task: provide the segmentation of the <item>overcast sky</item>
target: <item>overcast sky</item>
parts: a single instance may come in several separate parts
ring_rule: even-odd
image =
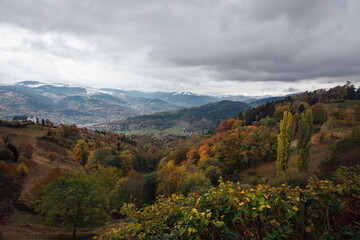
[[[359,86],[360,82],[360,0],[181,0],[144,1],[130,0],[36,0],[32,1],[0,0],[0,85],[19,81],[30,80],[53,83],[68,83],[96,87],[110,87],[128,90],[132,89],[146,91],[189,91],[202,94],[242,94],[249,95],[284,94],[305,90],[330,87],[339,84],[343,85],[348,80]]]

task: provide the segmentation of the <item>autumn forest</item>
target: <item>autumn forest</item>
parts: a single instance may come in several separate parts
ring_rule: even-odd
[[[216,127],[205,134],[189,137],[170,135],[165,136],[143,135],[122,135],[111,132],[92,130],[71,125],[55,125],[50,122],[25,125],[18,122],[2,120],[0,128],[1,141],[0,146],[1,228],[4,235],[11,234],[12,219],[26,213],[48,229],[54,229],[82,239],[222,239],[354,239],[360,236],[360,163],[358,158],[360,151],[360,90],[349,83],[326,90],[322,89],[291,96],[250,109],[219,123]],[[46,236],[56,238],[58,232],[51,232]],[[27,238],[36,237],[28,233]]]

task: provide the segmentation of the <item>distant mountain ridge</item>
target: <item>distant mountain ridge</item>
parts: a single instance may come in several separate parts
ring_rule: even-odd
[[[139,97],[132,97],[121,94],[111,92],[107,92],[99,89],[80,87],[76,87],[60,84],[49,84],[32,81],[26,81],[12,85],[0,86],[0,117],[4,119],[11,119],[16,115],[33,115],[40,118],[47,118],[57,124],[61,123],[68,124],[75,124],[79,125],[93,123],[98,123],[118,120],[145,114],[149,114],[160,111],[169,110],[175,110],[180,108],[159,99],[150,99]]]
[[[51,84],[34,81],[24,81],[9,85],[0,85],[0,118],[7,119],[11,119],[16,115],[33,115],[39,118],[48,118],[56,124],[76,124],[82,126],[99,123],[123,120],[137,116],[150,114],[158,112],[177,110],[186,107],[193,107],[200,106],[225,100],[250,102],[258,99],[261,97],[235,96],[214,96],[200,95],[189,92],[158,92],[146,93],[138,91],[127,91],[116,89],[107,88],[99,89],[58,83]]]
[[[160,99],[165,101],[173,105],[181,107],[188,107],[201,106],[210,103],[217,102],[225,100],[245,102],[250,102],[265,98],[272,97],[270,96],[251,96],[239,95],[231,96],[233,95],[219,96],[212,96],[196,94],[192,93],[188,91],[182,92],[151,92],[147,93],[133,90],[127,91],[109,88],[102,88],[101,90],[123,94],[127,96],[138,97],[142,97],[152,99]]]

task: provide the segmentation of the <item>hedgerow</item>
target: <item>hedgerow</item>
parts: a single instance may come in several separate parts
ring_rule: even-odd
[[[252,189],[247,188],[237,183],[219,181],[220,185],[203,192],[191,193],[186,197],[174,194],[169,198],[161,197],[154,204],[138,210],[133,204],[124,204],[120,212],[128,217],[127,221],[96,238],[100,240],[117,239],[267,239],[354,239],[360,236],[360,166],[350,169],[343,169],[338,172],[334,181],[310,179],[309,184],[305,189],[291,187],[284,184],[278,187],[272,187],[265,185],[259,185]]]

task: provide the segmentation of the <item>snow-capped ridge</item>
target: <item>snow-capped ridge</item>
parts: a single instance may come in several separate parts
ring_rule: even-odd
[[[85,89],[87,95],[96,95],[103,94],[114,95],[114,93],[109,91],[101,90],[100,89],[85,87],[81,87]]]
[[[182,91],[184,92],[179,92],[173,93],[173,96],[179,95],[190,96],[200,96],[202,95],[192,93],[189,91]]]
[[[68,84],[56,83],[47,83],[35,81],[21,81],[23,82],[18,82],[13,85],[17,85],[24,86],[31,88],[38,88],[44,86],[62,87],[66,87],[70,86]]]

